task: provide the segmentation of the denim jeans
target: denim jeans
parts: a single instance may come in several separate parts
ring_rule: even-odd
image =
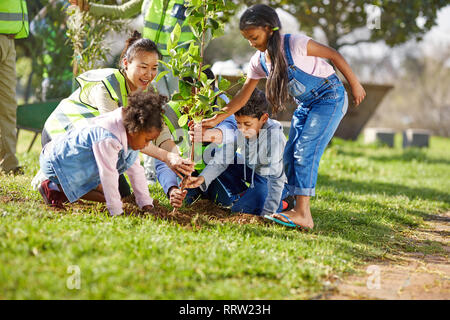
[[[199,188],[193,189],[189,189],[185,199],[186,204],[191,204],[196,198],[201,197],[206,198],[213,201],[219,205],[230,208],[232,212],[240,212],[260,215],[264,207],[264,204],[268,194],[267,179],[255,173],[253,176],[253,185],[252,182],[252,169],[244,164],[233,163],[229,165],[227,169],[217,178],[210,184],[206,192],[202,192]],[[282,208],[281,202],[277,212],[281,212]],[[244,180],[244,167],[246,171]],[[287,193],[288,192],[283,192],[283,196]]]
[[[309,100],[305,101],[294,111],[289,134],[289,139],[286,145],[284,153],[284,162],[286,175],[288,179],[288,189],[290,194],[295,195],[314,196],[320,160],[326,147],[333,136],[341,120],[347,111],[348,103],[348,98],[345,89],[340,81],[332,81],[332,85]]]

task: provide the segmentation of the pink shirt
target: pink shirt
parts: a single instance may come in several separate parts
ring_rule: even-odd
[[[313,56],[307,56],[307,43],[311,38],[302,34],[297,34],[295,35],[291,35],[289,43],[292,57],[296,67],[307,73],[318,77],[325,78],[336,72],[331,65],[321,58]],[[248,69],[248,73],[247,76],[252,79],[260,79],[268,77],[262,68],[260,61],[260,56],[261,52],[257,51],[251,58]],[[281,33],[281,47],[284,53],[284,35]],[[267,58],[266,60],[267,67],[269,71],[271,64],[267,62]],[[266,53],[268,55],[267,50]]]
[[[122,107],[110,112],[92,119],[93,126],[100,126],[115,135],[118,139],[111,138],[100,141],[93,146],[93,150],[99,171],[100,178],[104,194],[106,201],[106,205],[111,215],[118,215],[123,213],[121,197],[119,192],[118,183],[119,173],[116,167],[118,159],[118,154],[122,148],[126,153],[128,149],[128,142],[125,128],[122,122]],[[153,206],[153,200],[150,196],[148,186],[143,167],[140,164],[139,156],[133,165],[126,171],[131,183],[136,198],[136,202],[140,208],[147,205]]]

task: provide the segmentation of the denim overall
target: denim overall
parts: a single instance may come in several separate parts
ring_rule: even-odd
[[[61,185],[65,194],[70,202],[74,202],[90,191],[94,189],[101,183],[100,178],[99,169],[92,148],[95,143],[110,138],[117,139],[116,136],[104,128],[94,126],[90,127],[74,128],[58,136],[44,147],[40,155],[40,166],[44,175],[54,183]],[[119,174],[122,174],[132,166],[138,157],[139,152],[128,148],[128,150],[120,149],[116,166]]]
[[[285,171],[288,181],[283,197],[288,194],[293,195],[314,196],[320,159],[326,147],[333,136],[341,120],[347,111],[348,105],[347,94],[341,81],[336,74],[323,78],[311,75],[299,69],[294,64],[289,45],[290,34],[286,34],[284,38],[284,45],[285,55],[288,65],[288,87],[289,93],[299,105],[294,112],[289,133],[289,139],[286,145],[283,157]],[[260,60],[263,69],[268,76],[268,71],[265,59],[265,55],[261,53]]]

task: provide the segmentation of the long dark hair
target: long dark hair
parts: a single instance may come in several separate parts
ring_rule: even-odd
[[[119,63],[121,68],[123,67],[122,64],[123,58],[127,58],[127,62],[131,62],[137,53],[142,51],[149,52],[154,52],[158,54],[158,58],[162,60],[162,56],[155,43],[151,40],[146,38],[142,38],[141,33],[135,30],[130,37],[126,41],[126,45],[124,49],[121,54]]]
[[[267,48],[271,62],[271,66],[266,84],[266,95],[269,102],[271,103],[274,113],[284,109],[284,103],[288,100],[289,96],[287,87],[288,81],[288,68],[281,45],[281,37],[280,33],[281,29],[281,23],[275,10],[268,6],[262,4],[258,4],[250,7],[244,12],[240,19],[240,30],[244,30],[249,28],[262,27],[269,27],[274,33],[268,38]]]

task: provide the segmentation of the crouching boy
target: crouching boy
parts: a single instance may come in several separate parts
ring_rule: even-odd
[[[231,211],[263,215],[270,214],[283,211],[281,197],[286,180],[283,169],[283,153],[286,141],[281,124],[277,121],[269,118],[269,105],[262,91],[255,89],[250,99],[245,106],[235,113],[238,130],[233,143],[226,144],[221,148],[217,149],[213,157],[199,176],[189,178],[186,187],[191,188],[200,187],[201,190],[206,190],[211,182],[220,175],[223,179],[228,180],[236,186],[240,186],[240,192],[236,194],[228,194],[232,201]],[[240,154],[235,152],[240,150]]]

